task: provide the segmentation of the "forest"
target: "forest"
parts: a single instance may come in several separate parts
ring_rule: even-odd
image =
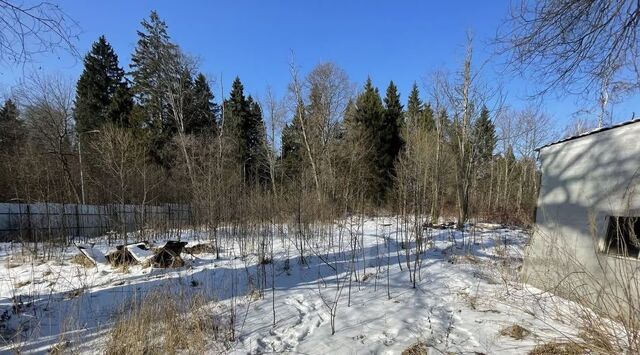
[[[350,213],[415,213],[427,216],[436,223],[440,217],[453,218],[461,225],[471,218],[530,226],[535,205],[537,177],[534,149],[550,139],[550,122],[538,109],[512,110],[500,102],[499,91],[481,80],[473,63],[471,38],[457,74],[437,73],[421,88],[416,82],[404,99],[392,81],[382,94],[370,81],[356,85],[336,63],[323,62],[303,73],[291,57],[289,91],[279,98],[269,89],[258,99],[249,94],[238,76],[231,88],[215,87],[215,81],[199,72],[197,60],[171,41],[169,27],[154,11],[141,24],[132,59],[126,70],[104,35],[96,40],[84,58],[84,70],[76,83],[41,74],[29,76],[22,87],[4,103],[0,116],[2,128],[0,200],[7,202],[46,202],[96,204],[114,203],[129,204],[192,203],[200,222],[212,226],[250,212],[244,207],[271,201],[274,217],[288,218],[305,210],[314,215],[330,218]],[[214,91],[224,92],[224,98],[214,98]]]
[[[604,354],[637,353],[640,348],[640,295],[636,259],[595,250],[601,269],[594,272],[567,250],[585,251],[582,245],[562,249],[562,243],[552,244],[538,254],[560,256],[567,269],[542,263],[543,278],[555,271],[570,273],[552,288],[529,284],[525,270],[540,222],[541,147],[564,138],[599,132],[614,122],[613,106],[636,94],[640,87],[637,40],[640,6],[632,1],[540,0],[504,6],[511,12],[489,44],[467,30],[456,61],[446,69],[417,68],[410,92],[401,92],[397,80],[377,88],[375,71],[362,81],[332,60],[317,60],[309,67],[301,66],[294,48],[285,56],[286,90],[244,86],[252,80],[242,72],[210,74],[199,53],[188,53],[159,11],[145,9],[128,52],[117,52],[108,34],[96,36],[88,50],[80,53],[75,42],[82,32],[58,4],[0,1],[0,64],[21,80],[4,93],[0,108],[0,352],[25,353],[188,354],[336,353],[473,354]],[[55,57],[62,51],[78,59],[81,75],[71,78],[46,70],[24,70],[39,56]],[[537,85],[534,94],[518,102],[486,64],[504,58],[506,75],[521,76]],[[548,94],[582,98],[578,120],[550,114],[545,102]],[[594,219],[583,224],[590,242],[598,240]],[[565,190],[548,194],[564,204],[574,208]],[[616,263],[632,266],[613,270],[605,279],[599,272]],[[569,174],[551,182],[572,184],[579,179]],[[583,286],[602,286],[597,293]],[[561,282],[573,291],[561,293]],[[215,37],[198,33],[202,41]]]

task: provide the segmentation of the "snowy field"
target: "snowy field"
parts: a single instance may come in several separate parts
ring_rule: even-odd
[[[184,254],[185,267],[169,269],[135,266],[124,269],[101,264],[90,269],[70,261],[79,252],[73,246],[46,261],[21,258],[19,245],[0,244],[0,331],[4,340],[0,352],[46,352],[62,343],[66,352],[103,353],[117,312],[134,299],[161,290],[185,294],[197,293],[206,295],[208,302],[235,312],[235,341],[227,343],[224,352],[234,354],[283,352],[313,354],[398,353],[421,341],[434,353],[523,354],[538,344],[577,335],[576,327],[562,322],[575,305],[517,282],[528,235],[523,231],[488,225],[469,227],[465,233],[448,229],[427,230],[426,251],[420,254],[415,288],[410,280],[416,261],[414,242],[404,243],[396,218],[367,219],[357,233],[333,243],[314,242],[306,245],[304,263],[293,240],[288,237],[274,237],[274,262],[263,266],[258,261],[257,244],[243,257],[236,241],[223,241],[219,260],[213,253]],[[517,339],[500,332],[514,324],[531,332]],[[192,245],[202,242],[203,236],[191,231],[181,231],[181,239]],[[94,248],[104,253],[110,250],[104,239],[98,239]],[[331,308],[335,309],[335,334],[331,334]],[[211,353],[222,352],[221,347],[211,345]],[[349,240],[358,242],[352,255]],[[264,290],[262,296],[258,291],[261,278]],[[274,308],[276,321],[273,327]]]

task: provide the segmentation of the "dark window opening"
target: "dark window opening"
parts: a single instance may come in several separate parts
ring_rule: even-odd
[[[607,229],[605,251],[611,254],[638,258],[640,251],[640,217],[631,217],[609,216]]]

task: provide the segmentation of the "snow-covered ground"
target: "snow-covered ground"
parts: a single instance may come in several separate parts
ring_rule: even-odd
[[[116,312],[128,301],[159,289],[206,294],[210,302],[235,303],[236,339],[227,351],[236,354],[286,352],[313,354],[398,353],[417,342],[423,342],[438,353],[526,353],[537,344],[577,334],[576,325],[565,324],[562,314],[571,311],[573,304],[517,282],[528,235],[523,231],[489,226],[469,228],[466,233],[450,230],[429,230],[432,237],[430,247],[420,255],[421,264],[415,289],[409,278],[415,262],[415,244],[409,243],[410,249],[403,249],[403,233],[396,233],[396,218],[370,218],[365,221],[363,230],[353,237],[360,242],[352,259],[348,235],[328,249],[328,242],[307,244],[303,263],[291,237],[274,238],[275,287],[272,291],[272,264],[264,265],[266,286],[263,297],[256,297],[260,266],[255,252],[240,258],[238,244],[226,241],[219,260],[211,253],[184,256],[186,266],[167,270],[133,265],[125,271],[104,265],[88,269],[69,260],[79,252],[72,247],[47,261],[20,258],[18,245],[0,244],[0,335],[6,338],[21,330],[21,341],[3,342],[0,351],[46,352],[63,339],[74,352],[102,353]],[[532,333],[519,340],[500,334],[503,328],[518,324]],[[192,231],[183,231],[180,238],[195,245],[200,236]],[[331,334],[331,306],[336,298],[338,302],[335,314],[335,334]],[[103,240],[98,240],[95,248],[104,253],[110,248]],[[273,327],[273,307],[275,307],[276,321]],[[407,251],[412,262],[407,264]]]

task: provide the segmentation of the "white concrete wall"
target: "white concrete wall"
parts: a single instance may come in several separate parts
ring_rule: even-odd
[[[607,216],[640,215],[640,123],[634,123],[542,148],[539,153],[542,175],[536,214],[536,229],[527,253],[524,271],[525,281],[546,289],[574,292],[573,287],[588,284],[593,290],[620,286],[610,284],[610,274],[614,268],[636,268],[640,265],[638,261],[604,254],[601,249],[604,245]],[[638,279],[628,279],[637,286]]]

